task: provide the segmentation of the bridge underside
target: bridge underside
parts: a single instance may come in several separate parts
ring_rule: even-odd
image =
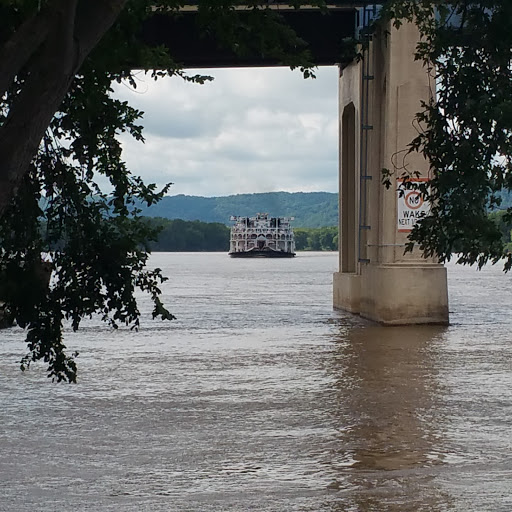
[[[156,14],[144,25],[143,34],[145,41],[152,45],[162,45],[168,48],[175,61],[188,68],[254,67],[276,66],[284,64],[273,58],[254,51],[239,55],[227,48],[212,34],[207,34],[200,28],[198,14],[193,11],[186,11],[177,16],[170,16],[163,14]],[[343,64],[352,60],[347,53],[346,39],[354,37],[356,29],[357,9],[347,8],[335,9],[325,13],[311,9],[279,11],[285,22],[292,27],[300,38],[305,41],[312,56],[312,61],[317,65],[330,65]]]

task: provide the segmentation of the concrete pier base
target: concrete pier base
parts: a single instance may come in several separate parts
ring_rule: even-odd
[[[414,60],[414,52],[419,35],[414,24],[406,24],[398,30],[389,26],[383,27],[374,34],[361,60],[352,63],[340,71],[339,93],[340,107],[340,224],[339,271],[334,276],[333,304],[335,308],[346,310],[387,325],[426,324],[448,324],[448,299],[446,269],[433,259],[425,259],[417,249],[406,253],[405,247],[415,222],[428,212],[428,206],[421,195],[413,191],[399,192],[401,173],[408,173],[415,181],[426,183],[430,175],[430,166],[420,153],[407,153],[407,146],[419,132],[414,116],[422,110],[421,101],[427,101],[434,92],[434,81],[422,63]],[[387,188],[382,184],[382,169],[392,170],[391,187]]]
[[[388,265],[368,265],[360,275],[339,273],[334,273],[334,308],[343,309],[386,325],[435,324],[448,324],[448,296],[446,282],[446,270],[442,265],[416,264],[390,264]]]

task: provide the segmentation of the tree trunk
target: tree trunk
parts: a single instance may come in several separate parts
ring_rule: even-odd
[[[8,71],[18,73],[22,70],[26,79],[20,92],[9,111],[8,117],[0,128],[0,217],[4,212],[37,151],[41,140],[48,126],[63,100],[75,76],[85,59],[115,21],[128,0],[55,0],[48,5],[48,11],[41,12],[30,22],[30,26],[39,28],[38,36],[28,41],[17,32],[25,30],[24,24],[3,47],[0,53],[7,47],[12,54],[10,61],[11,65]],[[41,21],[43,17],[47,22],[46,28]],[[0,66],[3,72],[3,62]]]

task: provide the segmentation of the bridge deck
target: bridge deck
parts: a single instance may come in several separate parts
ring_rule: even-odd
[[[185,67],[192,68],[269,66],[283,65],[277,59],[254,52],[241,56],[226,48],[212,35],[205,35],[198,25],[197,14],[193,8],[184,11],[178,16],[169,16],[162,14],[156,14],[144,25],[144,38],[149,44],[167,46],[174,59]],[[323,13],[316,9],[287,9],[281,4],[275,6],[279,13],[296,32],[298,36],[306,42],[311,53],[313,62],[317,65],[329,65],[342,64],[351,60],[344,39],[354,37],[356,32],[357,14],[356,6],[364,2],[333,1],[328,13]]]

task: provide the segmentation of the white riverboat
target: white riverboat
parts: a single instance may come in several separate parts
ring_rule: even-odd
[[[271,217],[266,213],[259,213],[254,217],[247,217],[233,216],[229,219],[235,222],[231,229],[230,244],[230,249],[228,254],[232,257],[295,257],[295,247],[294,234],[290,224],[294,217]]]

